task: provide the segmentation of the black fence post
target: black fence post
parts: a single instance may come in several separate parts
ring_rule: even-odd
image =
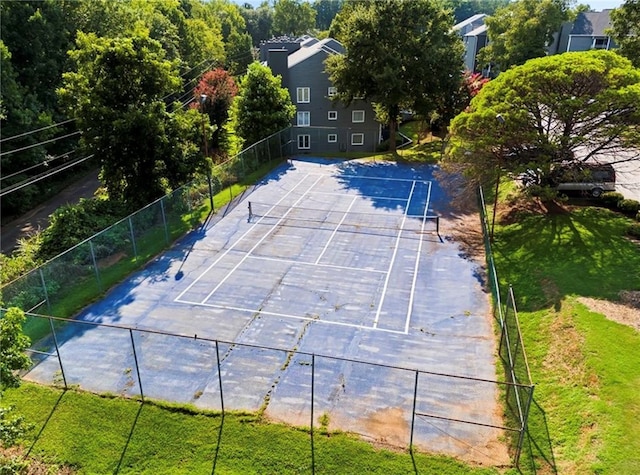
[[[134,341],[133,334],[133,330],[129,328],[130,337],[132,345],[134,361],[135,362],[136,372],[140,389],[140,393],[142,401],[144,402],[144,396],[142,383],[140,373],[138,360]]]
[[[412,413],[411,430],[409,448],[411,453],[413,453],[413,438],[414,434],[415,420],[417,400],[418,382],[419,376],[419,372],[417,369],[415,372],[415,381]]]
[[[57,358],[59,362],[61,374],[63,379],[65,389],[69,389],[68,388],[66,377],[64,370],[63,365],[60,354],[59,347],[52,318],[48,317],[52,333],[52,337],[55,345]]]
[[[47,308],[50,313],[51,308],[50,304],[46,283],[42,269],[42,267],[39,268],[39,273],[41,280],[42,285],[45,298],[47,304]]]
[[[224,405],[223,388],[221,372],[221,364],[219,352],[219,344],[217,339],[215,343],[217,362],[217,366],[219,383],[220,392],[221,410],[222,413],[224,417],[224,414],[225,410]]]

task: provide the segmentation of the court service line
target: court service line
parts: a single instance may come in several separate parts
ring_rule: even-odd
[[[403,335],[407,335],[403,331],[379,328],[365,325],[358,325],[350,323],[332,321],[328,320],[323,320],[318,318],[310,317],[266,311],[257,309],[253,309],[231,306],[198,302],[194,302],[176,299],[175,302],[191,305],[198,305],[206,307],[215,308],[226,310],[232,310],[254,314],[257,313],[270,316],[315,322],[352,328],[390,333]]]
[[[174,301],[178,301],[187,292],[206,274],[216,265],[247,236],[251,232],[256,228],[265,217],[263,217],[258,220],[236,241],[217,259],[209,266],[188,286],[178,295]],[[272,206],[269,212],[272,210],[283,201],[301,185],[310,174],[308,174],[301,180],[279,200],[276,204]]]
[[[248,257],[252,259],[269,261],[274,262],[278,262],[308,266],[320,267],[336,269],[343,270],[349,270],[365,272],[385,274],[386,271],[377,269],[343,266],[328,264],[321,264],[294,260],[290,259],[274,258],[252,255]]]
[[[405,325],[405,333],[408,333],[412,312],[412,308],[413,304],[418,273],[419,264],[421,256],[422,246],[424,241],[422,237],[424,234],[424,230],[429,206],[431,191],[431,183],[429,183],[423,217],[421,229],[421,236],[419,241],[412,282]]]
[[[333,231],[331,235],[327,241],[323,249],[318,257],[315,262],[317,266],[328,248],[343,222],[344,222],[348,214],[358,198],[358,196],[354,196],[347,210],[342,212],[343,216],[342,218]]]
[[[400,178],[382,177],[372,176],[356,175],[352,175],[334,174],[333,177],[338,178],[350,178],[369,179],[374,180],[395,181],[410,182],[415,184],[416,182],[425,184],[430,183],[431,180],[417,180],[414,178]]]
[[[411,188],[407,201],[402,222],[397,236],[390,264],[387,273],[382,291],[380,300],[374,321],[373,326],[377,328],[378,323],[383,304],[385,299],[392,269],[396,258],[402,233],[415,187],[417,183],[414,181]]]
[[[268,237],[287,216],[293,209],[296,205],[306,197],[308,192],[320,181],[321,177],[319,177],[289,208],[283,215],[256,243],[228,273],[225,276],[206,297],[202,300],[202,304],[204,304],[226,281],[244,262],[257,247]]]

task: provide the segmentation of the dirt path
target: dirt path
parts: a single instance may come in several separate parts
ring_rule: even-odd
[[[77,203],[82,198],[91,198],[100,185],[98,178],[98,171],[96,170],[85,175],[75,183],[69,186],[57,195],[24,215],[9,223],[0,228],[0,244],[1,252],[5,254],[9,254],[15,249],[18,239],[31,235],[39,229],[44,229],[48,225],[49,217],[57,208],[63,205],[71,203]]]

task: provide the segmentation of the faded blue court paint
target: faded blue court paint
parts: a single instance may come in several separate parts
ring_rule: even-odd
[[[457,243],[446,233],[452,213],[447,195],[435,180],[433,166],[336,160],[302,157],[281,166],[258,183],[234,208],[222,211],[205,228],[194,231],[78,316],[78,320],[114,324],[141,330],[157,330],[186,336],[182,338],[133,331],[141,382],[137,378],[128,331],[69,324],[59,337],[67,381],[85,389],[137,395],[142,387],[145,397],[188,403],[204,408],[221,409],[215,343],[202,338],[219,340],[225,409],[258,410],[268,396],[267,416],[294,424],[309,425],[310,407],[311,355],[288,353],[292,350],[316,354],[314,411],[317,417],[327,412],[332,427],[352,431],[399,445],[408,444],[416,370],[491,380],[495,380],[495,349],[488,297],[479,280],[481,263],[464,258]],[[417,410],[438,416],[499,425],[496,385],[489,383],[432,375],[420,375]],[[419,417],[413,442],[425,449],[459,455],[475,451],[480,459],[483,447],[501,436],[496,429]],[[59,369],[56,358],[46,358],[30,372],[29,379],[51,383]],[[441,215],[440,236],[434,232],[434,222],[423,217]],[[359,362],[336,360],[327,357],[352,359]],[[267,346],[272,350],[241,345]],[[254,214],[249,217],[249,200]]]

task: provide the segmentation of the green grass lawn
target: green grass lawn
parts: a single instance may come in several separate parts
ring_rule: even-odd
[[[20,389],[8,391],[4,403],[15,405],[34,426],[24,444],[26,449],[31,449],[31,456],[51,460],[73,467],[79,474],[209,474],[215,468],[215,474],[292,474],[311,473],[313,463],[316,474],[402,474],[415,473],[488,475],[498,473],[495,469],[472,467],[447,457],[417,454],[412,458],[409,453],[380,449],[345,433],[328,433],[316,428],[312,454],[310,432],[284,425],[267,423],[250,414],[231,413],[222,418],[220,414],[197,412],[186,408],[107,397],[101,397],[71,390],[66,391],[25,383]]]
[[[590,310],[576,299],[580,296],[617,301],[619,290],[640,290],[640,245],[623,236],[628,223],[627,219],[606,209],[587,207],[554,214],[521,216],[514,224],[496,226],[494,249],[497,271],[503,286],[513,285],[519,307],[519,317],[533,380],[536,385],[530,421],[530,441],[523,462],[526,472],[535,466],[539,473],[600,474],[640,474],[640,334],[631,328],[614,322]]]

